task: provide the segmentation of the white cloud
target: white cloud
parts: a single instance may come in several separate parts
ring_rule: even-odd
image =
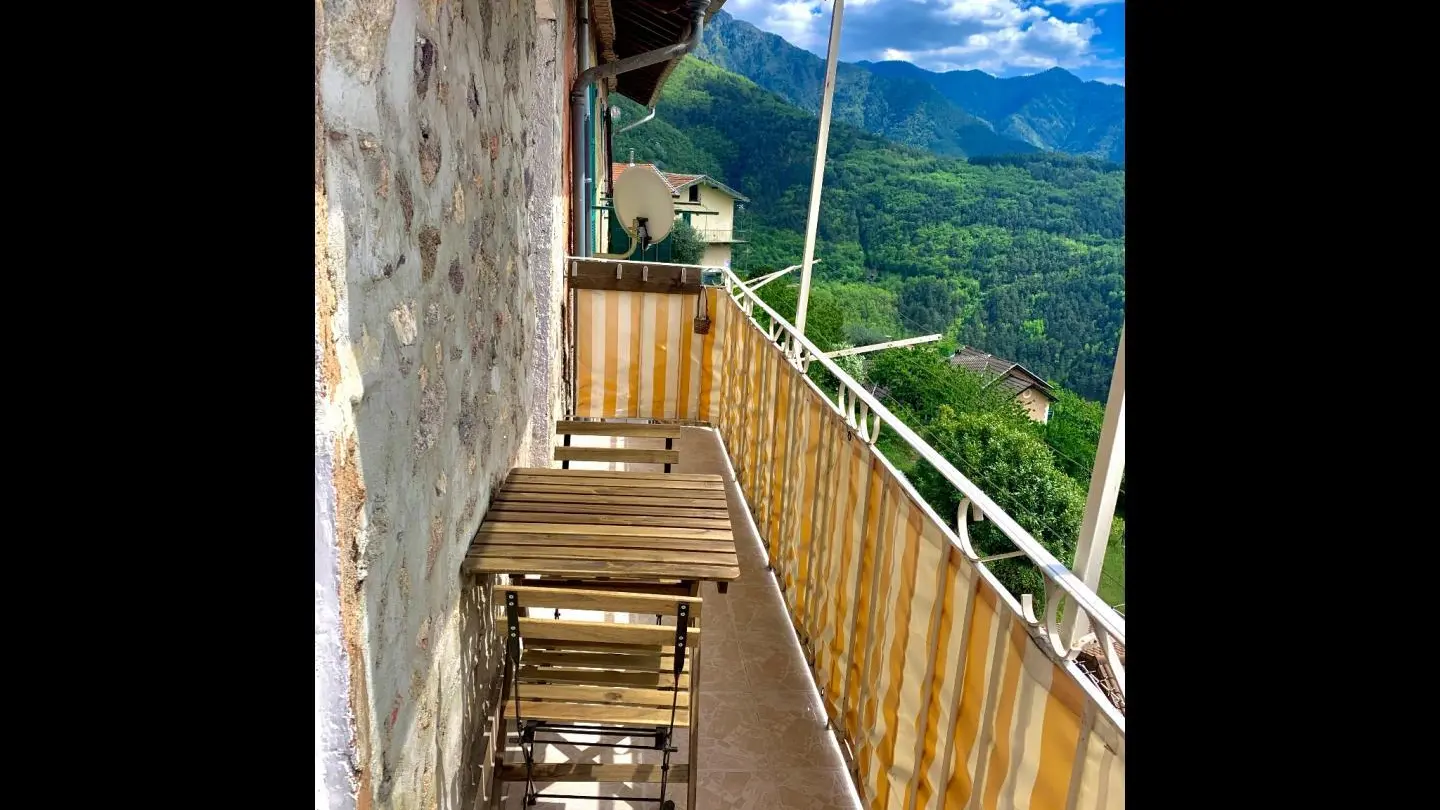
[[[1013,0],[948,0],[940,16],[946,19],[960,23],[974,23],[988,27],[1008,27],[1021,25],[1027,21],[1046,18],[1050,14],[1039,6],[1024,7]]]
[[[774,26],[771,30],[798,46],[805,48],[815,48],[825,38],[820,32],[822,18],[814,3],[804,0],[790,0],[792,1],[775,3],[767,16],[767,22]]]
[[[795,45],[813,51],[817,50],[823,51],[828,36],[829,10],[816,0],[730,0],[723,8],[740,19],[744,19],[767,31],[778,35]],[[856,5],[855,1],[851,0],[846,7]],[[861,0],[861,6],[873,0]]]
[[[1104,76],[1095,78],[1094,80],[1102,83],[1123,86],[1125,85],[1125,77]]]
[[[1038,6],[1023,8],[1009,0],[963,0],[951,4],[945,11],[946,16],[958,23],[950,41],[957,43],[926,49],[911,49],[907,60],[932,70],[978,69],[995,74],[1018,71],[1027,72],[1055,67],[1076,68],[1095,65],[1099,61],[1094,52],[1093,40],[1101,31],[1092,19],[1068,22],[1053,16]]]
[[[1095,40],[1101,31],[1093,15],[1070,22],[1057,16],[1045,6],[1065,6],[1072,10],[1123,2],[1121,0],[988,0],[846,0],[842,57],[846,60],[903,60],[931,70],[979,69],[999,76],[1034,72],[1054,67],[1124,70],[1124,59],[1107,59],[1097,51]],[[725,10],[822,57],[827,49],[832,0],[728,0]]]
[[[1045,0],[1046,5],[1067,7],[1072,12],[1091,7],[1122,3],[1126,0]]]

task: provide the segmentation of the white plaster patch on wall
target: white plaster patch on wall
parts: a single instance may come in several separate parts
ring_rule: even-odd
[[[327,60],[321,71],[321,92],[325,99],[326,119],[351,121],[357,129],[372,131],[378,128],[379,122],[372,91],[365,86],[356,84],[332,61]]]
[[[340,633],[340,614],[338,594],[339,568],[335,552],[337,541],[333,509],[335,498],[332,461],[325,436],[317,433],[315,484],[315,805],[318,810],[350,810],[355,807],[357,785],[353,778],[353,743],[351,729],[352,716],[348,702],[349,686],[348,663]]]
[[[531,402],[528,463],[532,466],[550,466],[554,421],[565,414],[561,354],[561,304],[564,293],[563,279],[564,235],[557,232],[556,223],[563,222],[563,191],[560,172],[546,157],[560,152],[565,107],[549,94],[537,91],[524,100],[527,138],[526,201],[528,241],[526,255],[533,281],[531,298],[537,321],[532,371],[534,396]],[[564,40],[564,25],[556,19],[554,0],[536,0],[537,28],[537,88],[560,86],[563,78],[556,72],[564,57],[558,45]]]
[[[411,64],[415,41],[418,37],[416,27],[418,8],[417,0],[397,0],[387,48],[387,69],[385,79],[386,100],[388,108],[402,120],[407,120],[411,113],[410,107],[414,92]],[[400,147],[414,147],[410,144],[401,142]]]
[[[391,322],[396,335],[402,346],[409,346],[414,342],[416,335],[416,326],[411,303],[406,303],[392,310],[390,316]]]

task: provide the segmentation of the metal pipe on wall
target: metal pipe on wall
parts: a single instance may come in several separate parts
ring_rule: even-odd
[[[656,115],[656,107],[651,106],[646,116],[619,129],[615,134],[622,134],[654,119]]]
[[[588,88],[598,80],[682,57],[699,46],[703,34],[704,14],[711,0],[688,0],[688,9],[691,15],[689,36],[679,43],[608,63],[584,68],[573,84],[571,92],[572,160],[572,243],[578,256],[588,256],[590,247],[588,243],[588,188],[589,178],[585,155],[585,118]],[[582,47],[588,50],[588,21],[582,17]]]
[[[571,194],[576,200],[583,200],[589,198],[585,186],[587,175],[585,170],[588,139],[583,139],[585,115],[589,100],[582,91],[578,104],[572,91],[572,136],[571,140],[572,160]],[[588,0],[577,0],[578,17],[577,36],[577,80],[590,66],[590,30],[588,16]],[[583,205],[572,211],[572,255],[588,256],[588,229],[585,225],[585,212]]]

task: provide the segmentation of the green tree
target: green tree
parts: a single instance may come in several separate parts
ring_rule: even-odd
[[[863,386],[866,382],[867,372],[865,358],[861,355],[848,355],[834,358],[834,362],[857,382]],[[839,350],[853,348],[852,344],[842,343],[836,344],[833,350]]]
[[[688,222],[681,220],[677,220],[672,228],[670,236],[673,262],[681,264],[697,264],[702,261],[707,245]]]
[[[1051,408],[1050,418],[1044,430],[1046,440],[1059,454],[1061,464],[1071,476],[1082,482],[1088,482],[1093,466],[1104,416],[1104,408],[1099,404],[1088,400],[1064,388],[1055,388],[1056,399]]]
[[[1104,419],[1104,409],[1101,404],[1088,400],[1064,388],[1055,388],[1056,401],[1052,404],[1050,418],[1044,429],[1045,440],[1055,450],[1058,466],[1083,486],[1088,487],[1093,470]],[[1124,478],[1122,474],[1121,487],[1116,506],[1117,514],[1123,516],[1125,512]]]
[[[931,421],[943,406],[958,412],[987,412],[996,414],[1024,430],[1030,421],[1011,393],[999,386],[989,385],[985,378],[950,364],[946,356],[924,346],[907,349],[890,349],[876,353],[867,370],[868,380],[883,389],[883,394],[907,413],[906,421],[913,426],[922,427]]]
[[[941,406],[936,417],[926,428],[934,446],[955,468],[975,483],[1064,565],[1072,565],[1085,503],[1085,489],[1055,466],[1051,450],[1036,434],[999,413],[973,412],[961,413],[948,406]],[[1017,597],[1026,593],[1034,595],[1038,608],[1044,601],[1044,580],[1028,558],[1013,558],[987,564],[1000,582]],[[942,516],[955,516],[961,497],[958,491],[931,466],[921,462],[910,475],[918,490]],[[1014,551],[1014,544],[988,521],[968,524],[975,550],[985,555]]]
[[[935,277],[927,276],[906,280],[900,291],[898,305],[901,318],[912,328],[929,332],[946,332],[954,320],[960,316],[965,302],[964,296],[954,283]]]
[[[833,295],[820,288],[812,288],[808,304],[805,336],[823,351],[832,351],[845,342],[844,314]],[[759,297],[775,310],[783,318],[793,325],[798,304],[798,286],[792,283],[788,284],[777,280],[758,291]]]

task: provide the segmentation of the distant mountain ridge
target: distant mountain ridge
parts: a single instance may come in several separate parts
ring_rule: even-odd
[[[1000,79],[978,71],[930,72],[906,62],[842,62],[838,65],[833,118],[896,141],[944,155],[967,157],[1057,151],[1124,162],[1124,87],[1086,82],[1059,68],[1032,76]],[[824,59],[720,10],[706,27],[697,57],[741,75],[810,113],[818,113],[824,78]]]
[[[1021,140],[1047,151],[1058,151],[1124,162],[1125,122],[1124,113],[1125,87],[1080,79],[1059,67],[1033,75],[1002,79],[977,70],[932,73],[905,61],[862,62],[856,64],[876,75],[928,83],[949,101],[992,124],[998,133]]]

